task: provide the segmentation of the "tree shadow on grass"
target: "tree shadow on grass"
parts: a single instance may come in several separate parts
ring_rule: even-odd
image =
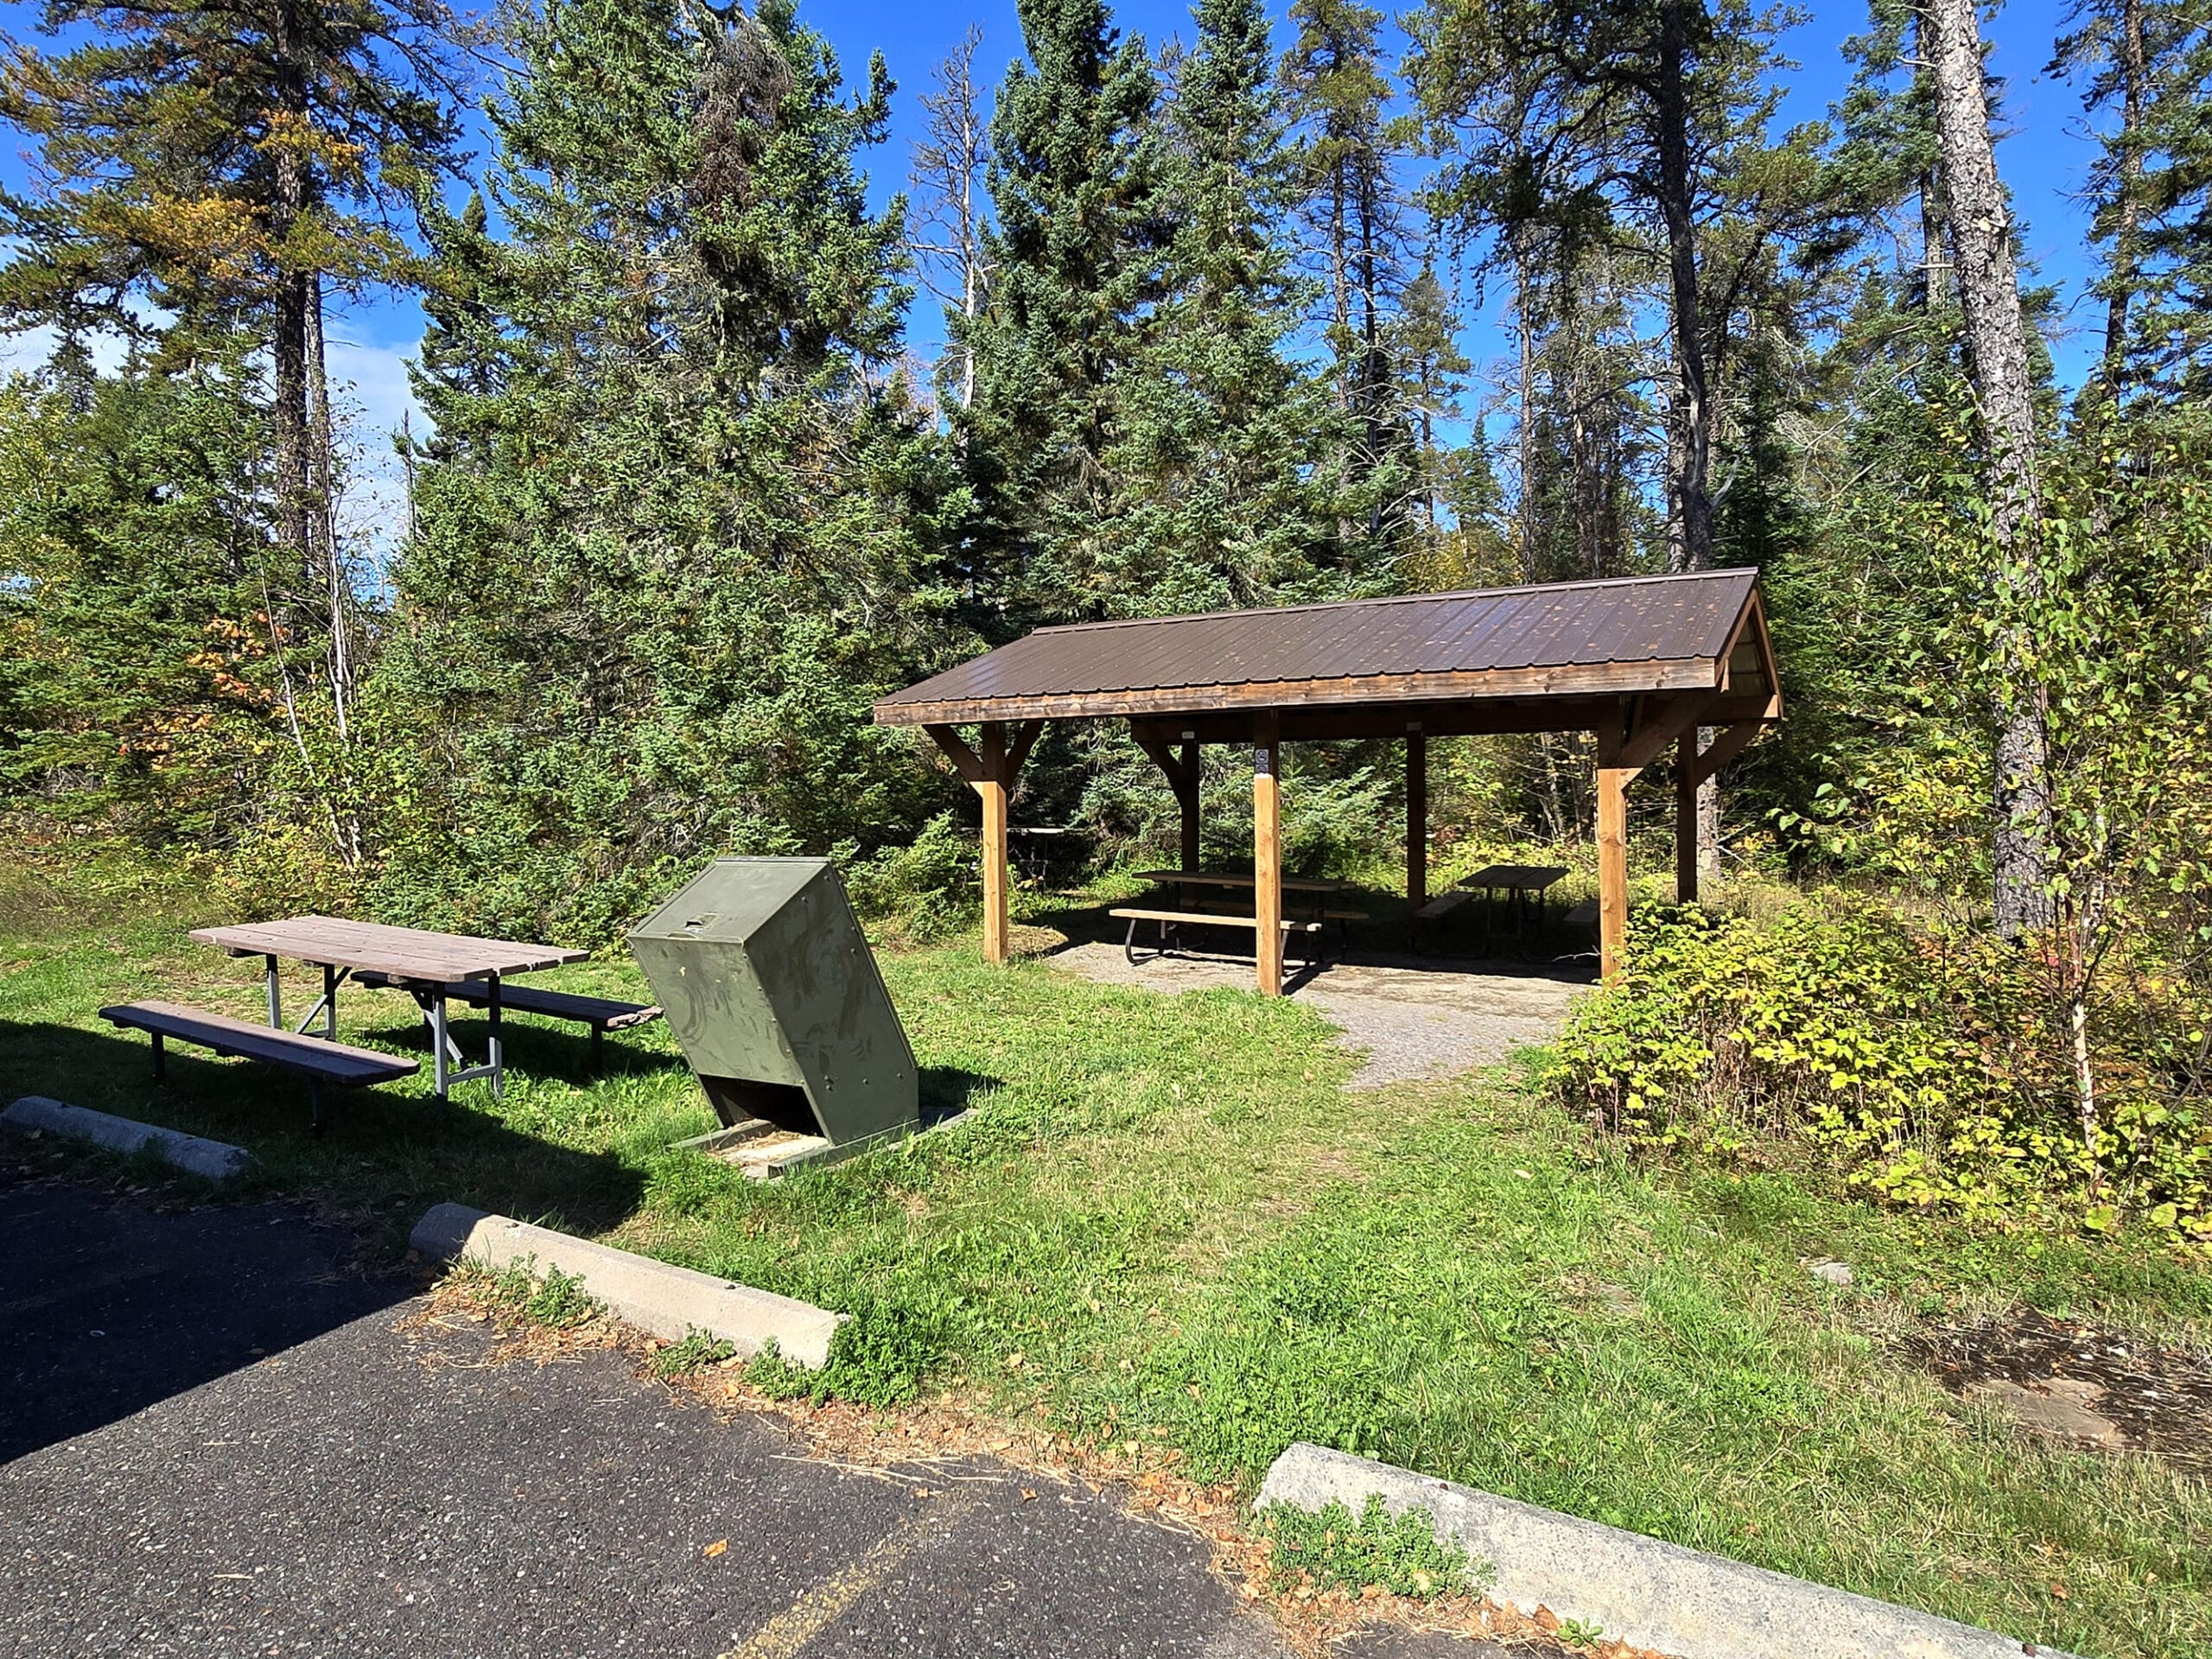
[[[276,1191],[311,1196],[354,1217],[363,1251],[391,1261],[404,1252],[406,1232],[424,1209],[448,1200],[587,1233],[609,1230],[633,1213],[643,1189],[644,1173],[609,1154],[565,1146],[508,1128],[486,1084],[459,1084],[448,1103],[436,1102],[421,1077],[367,1089],[327,1090],[323,1134],[314,1134],[306,1080],[268,1067],[170,1044],[166,1082],[153,1078],[149,1043],[137,1036],[0,1019],[0,1098],[29,1093],[241,1146],[257,1160],[240,1190],[257,1198]]]
[[[543,1022],[535,1018],[508,1014],[502,1018],[504,1065],[509,1069],[583,1089],[611,1078],[650,1076],[684,1066],[680,1054],[647,1046],[646,1027],[606,1033],[595,1060],[588,1028]],[[387,998],[377,1004],[378,1023],[362,1033],[371,1042],[420,1058],[426,1076],[429,1071],[430,1038],[426,1019],[396,999]],[[449,1010],[449,1033],[471,1065],[481,1061],[487,1052],[488,1023],[483,1016],[455,1003]]]

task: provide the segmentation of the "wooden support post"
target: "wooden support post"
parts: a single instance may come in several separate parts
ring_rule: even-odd
[[[1610,980],[1620,971],[1624,952],[1627,912],[1627,861],[1626,788],[1637,769],[1620,766],[1622,742],[1620,733],[1601,729],[1598,733],[1596,811],[1599,897],[1600,976]]]
[[[1675,848],[1677,902],[1685,905],[1696,902],[1699,896],[1698,819],[1699,816],[1698,732],[1694,729],[1683,734],[1679,741],[1676,778]]]
[[[1254,748],[1255,857],[1257,982],[1262,995],[1276,996],[1281,994],[1283,950],[1279,773],[1281,752],[1278,717],[1271,712],[1255,717]]]
[[[1406,736],[1407,890],[1408,911],[1418,912],[1427,902],[1427,796],[1425,734],[1413,730]]]
[[[1181,744],[1181,775],[1174,780],[1180,811],[1180,868],[1194,871],[1200,868],[1200,785],[1202,769],[1200,745],[1192,740]]]
[[[981,776],[975,783],[982,801],[982,935],[984,957],[994,963],[1003,963],[1007,957],[1008,915],[1007,886],[1008,855],[1007,735],[1004,722],[987,722],[982,727]]]

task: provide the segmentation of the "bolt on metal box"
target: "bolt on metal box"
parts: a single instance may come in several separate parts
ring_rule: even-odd
[[[880,1137],[911,1133],[918,1125],[918,1079],[913,1053],[834,866],[825,858],[728,857],[716,860],[631,933],[629,943],[723,1129],[692,1143],[765,1177],[801,1162],[835,1158]]]

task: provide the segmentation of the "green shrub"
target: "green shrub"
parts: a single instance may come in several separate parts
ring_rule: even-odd
[[[667,1379],[696,1372],[734,1357],[735,1349],[732,1344],[697,1327],[687,1327],[686,1337],[661,1349],[653,1357],[648,1367],[655,1376]]]
[[[886,847],[865,857],[856,856],[849,842],[837,852],[846,888],[859,916],[886,922],[912,941],[926,942],[957,930],[973,919],[980,904],[980,851],[973,832],[961,828],[950,810],[931,818],[908,845]]]
[[[456,1272],[481,1278],[486,1298],[498,1307],[518,1318],[552,1329],[569,1329],[585,1323],[602,1311],[601,1305],[584,1290],[582,1280],[549,1267],[541,1280],[534,1256],[494,1273],[480,1274],[479,1269],[462,1268]]]
[[[2017,1222],[2057,1217],[2100,1230],[2130,1215],[2178,1240],[2212,1241],[2212,1128],[2178,1051],[2190,1040],[2189,1010],[2179,1006],[2146,1038],[2139,998],[2126,1025],[2101,1033],[2098,1065],[2111,1107],[2093,1157],[2082,1141],[2033,955],[1989,938],[1930,931],[1883,906],[1836,899],[1791,905],[1770,918],[1718,918],[1694,909],[1645,909],[1633,918],[1626,969],[1616,984],[1577,1006],[1552,1063],[1551,1081],[1568,1103],[1635,1143],[1736,1154],[1761,1136],[1801,1140],[1834,1157],[1853,1184],[1888,1201]]]

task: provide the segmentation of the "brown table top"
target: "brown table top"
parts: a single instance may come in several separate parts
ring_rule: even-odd
[[[1168,870],[1153,870],[1135,873],[1140,879],[1164,884],[1202,886],[1209,885],[1234,888],[1251,888],[1256,886],[1256,877],[1249,874],[1222,874]],[[1327,880],[1285,876],[1281,883],[1285,891],[1332,893],[1350,891],[1351,883]]]
[[[1565,867],[1537,867],[1513,864],[1494,864],[1461,878],[1457,885],[1464,888],[1500,888],[1542,891],[1570,873]]]
[[[237,955],[271,955],[318,965],[371,970],[416,980],[465,980],[526,972],[585,959],[587,951],[542,944],[480,938],[311,914],[251,925],[194,929],[188,935],[194,941],[218,946]]]

